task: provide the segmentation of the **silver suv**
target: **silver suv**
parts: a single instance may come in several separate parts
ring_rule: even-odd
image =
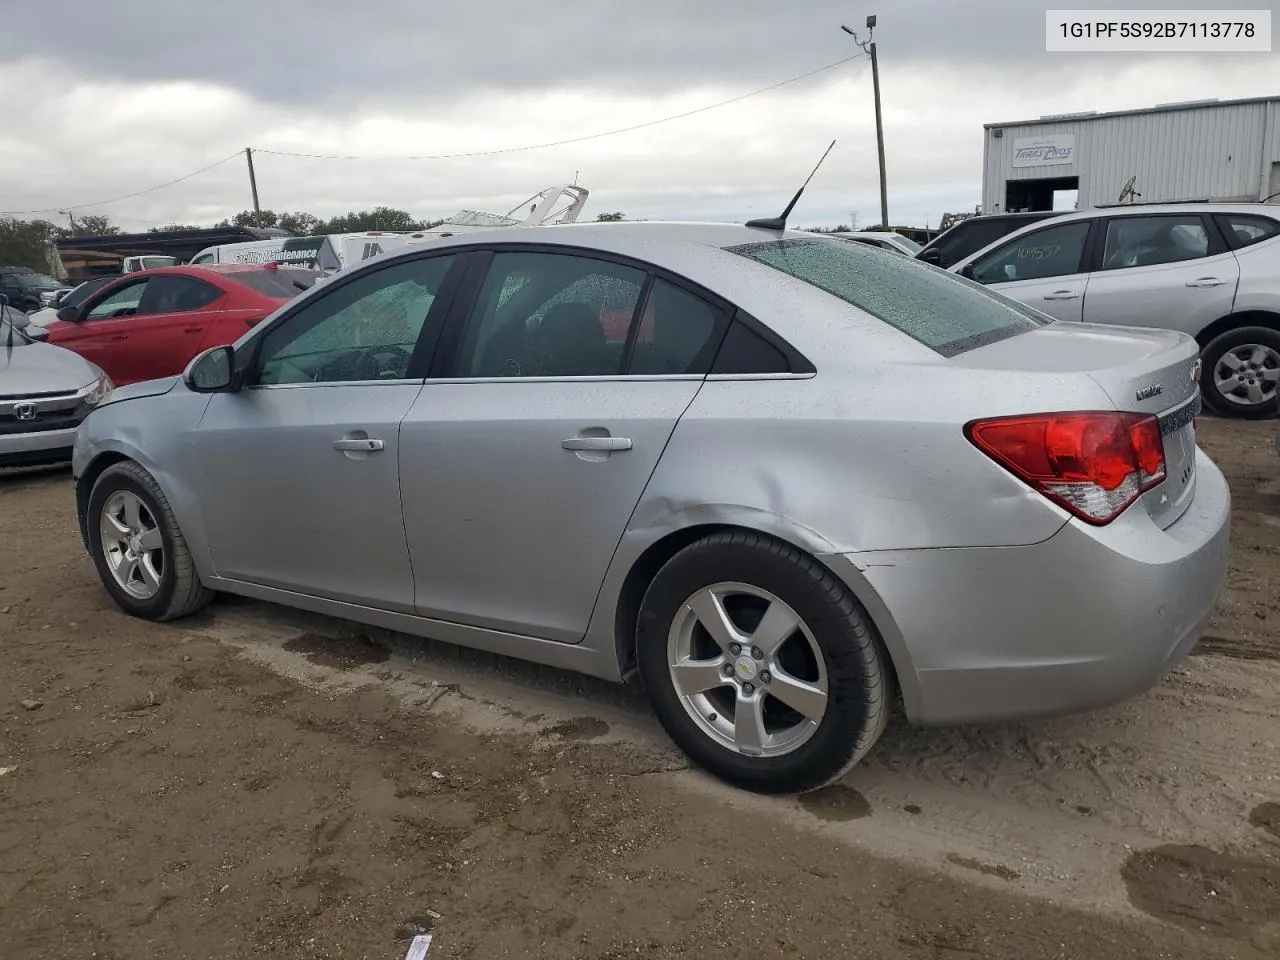
[[[1068,214],[1023,228],[961,260],[948,268],[1061,320],[1168,328],[1192,334],[1199,342],[1203,363],[1202,390],[1205,401],[1221,415],[1258,419],[1276,416],[1280,371],[1280,206],[1260,204],[1199,204],[1129,205]]]

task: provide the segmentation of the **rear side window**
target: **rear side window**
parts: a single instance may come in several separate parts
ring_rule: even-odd
[[[1217,214],[1215,218],[1226,239],[1228,246],[1234,250],[1274,238],[1280,234],[1280,222],[1265,216],[1245,214]]]
[[[274,270],[242,270],[226,275],[228,280],[248,287],[263,295],[276,298],[292,298],[301,292],[310,288],[321,274],[319,271],[295,268],[279,268]]]
[[[1007,299],[992,297],[971,281],[903,257],[889,257],[858,245],[826,240],[799,238],[741,245],[727,249],[815,286],[866,312],[947,357],[1043,326],[1049,320]]]
[[[1159,265],[1206,257],[1210,252],[1210,241],[1206,225],[1199,215],[1172,216],[1162,215],[1147,217],[1120,217],[1107,220],[1103,257],[1101,268],[1107,270]]]
[[[704,300],[663,280],[654,280],[637,332],[628,373],[634,375],[672,375],[705,374],[710,367],[724,331],[724,314]]]

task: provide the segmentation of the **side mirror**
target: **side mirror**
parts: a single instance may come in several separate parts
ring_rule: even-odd
[[[961,276],[971,280],[976,280],[973,263],[966,264],[959,272]]]
[[[56,318],[59,320],[71,323],[79,323],[82,318],[77,308],[73,306],[64,306],[57,309]]]
[[[918,258],[927,263],[937,266],[942,266],[942,261],[941,254],[937,248],[928,248],[921,251]]]
[[[188,365],[183,374],[183,383],[194,392],[205,393],[226,392],[232,388],[234,369],[234,349],[230,346],[224,345],[210,348],[197,355]]]

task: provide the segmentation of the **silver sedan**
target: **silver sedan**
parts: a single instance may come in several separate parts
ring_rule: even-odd
[[[30,466],[65,462],[69,460],[77,427],[88,413],[112,388],[111,382],[99,367],[70,351],[41,342],[32,336],[25,316],[13,308],[0,305],[0,467]]]
[[[997,720],[1097,708],[1147,689],[1196,642],[1225,579],[1229,533],[1228,485],[1195,441],[1199,368],[1195,340],[1179,332],[1059,323],[962,278],[895,254],[802,233],[731,225],[631,223],[498,230],[421,245],[366,262],[301,295],[235,343],[199,355],[181,377],[121,387],[79,429],[73,463],[82,536],[110,596],[132,615],[163,621],[195,611],[222,590],[605,677],[642,679],[666,731],[697,762],[734,784],[761,791],[812,790],[838,777],[872,748],[899,697],[908,721],[926,724]]]

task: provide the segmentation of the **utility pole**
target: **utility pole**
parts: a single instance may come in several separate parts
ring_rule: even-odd
[[[876,15],[869,15],[866,20],[868,38],[866,42],[859,41],[856,32],[842,24],[842,30],[854,38],[854,41],[870,56],[872,71],[879,167],[881,213],[881,227],[886,230],[890,229],[887,205],[887,184],[878,63],[876,43],[871,39],[877,20]]]
[[[261,227],[262,223],[261,213],[252,156],[252,149],[246,146],[245,152],[252,195],[256,226]]]
[[[70,224],[70,230],[74,233],[76,229],[73,212],[60,209],[59,213],[68,216]]]

